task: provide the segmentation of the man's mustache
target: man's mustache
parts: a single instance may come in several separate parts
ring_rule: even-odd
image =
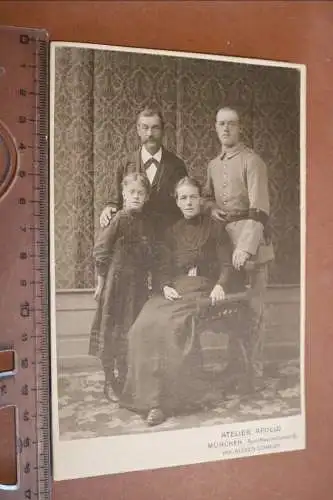
[[[157,139],[153,137],[147,137],[147,138],[143,140],[143,143],[149,142],[153,142],[155,143],[160,142],[160,139]]]

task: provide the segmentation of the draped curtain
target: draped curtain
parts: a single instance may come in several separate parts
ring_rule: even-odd
[[[100,213],[107,202],[117,163],[124,154],[138,148],[136,129],[136,117],[145,105],[157,104],[161,109],[166,121],[164,144],[183,158],[191,175],[204,182],[208,159],[215,157],[220,148],[214,128],[216,110],[222,105],[237,106],[242,115],[242,134],[244,142],[254,149],[267,163],[271,204],[271,220],[276,259],[270,271],[270,282],[277,284],[298,284],[300,275],[300,223],[299,200],[300,165],[299,132],[299,72],[294,69],[251,65],[208,60],[78,48],[56,48],[56,77],[54,117],[55,128],[54,147],[54,166],[56,287],[63,289],[89,288],[94,286],[94,271],[91,253]]]

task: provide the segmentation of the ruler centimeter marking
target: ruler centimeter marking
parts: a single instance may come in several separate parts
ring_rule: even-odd
[[[1,158],[0,185],[0,231],[2,243],[0,247],[0,275],[3,296],[0,300],[1,320],[0,348],[15,350],[15,372],[0,378],[0,406],[14,405],[16,410],[17,486],[0,485],[2,499],[7,500],[29,499],[48,500],[50,496],[51,474],[50,459],[50,382],[48,288],[48,137],[48,34],[43,30],[0,27],[0,138],[9,157],[9,167]],[[1,191],[5,181],[5,188]]]

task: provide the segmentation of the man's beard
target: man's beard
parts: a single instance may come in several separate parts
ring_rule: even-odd
[[[145,146],[148,143],[156,145],[159,145],[160,143],[160,141],[153,138],[150,138],[146,139],[143,143]]]
[[[146,140],[141,144],[145,146],[147,150],[151,149],[156,150],[156,152],[160,149],[161,145],[161,141],[155,139],[151,139],[151,138]]]

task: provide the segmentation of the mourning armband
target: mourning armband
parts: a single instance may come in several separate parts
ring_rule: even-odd
[[[249,210],[249,218],[258,222],[262,223],[264,227],[268,223],[269,217],[265,212],[259,209],[252,208],[250,209]]]

